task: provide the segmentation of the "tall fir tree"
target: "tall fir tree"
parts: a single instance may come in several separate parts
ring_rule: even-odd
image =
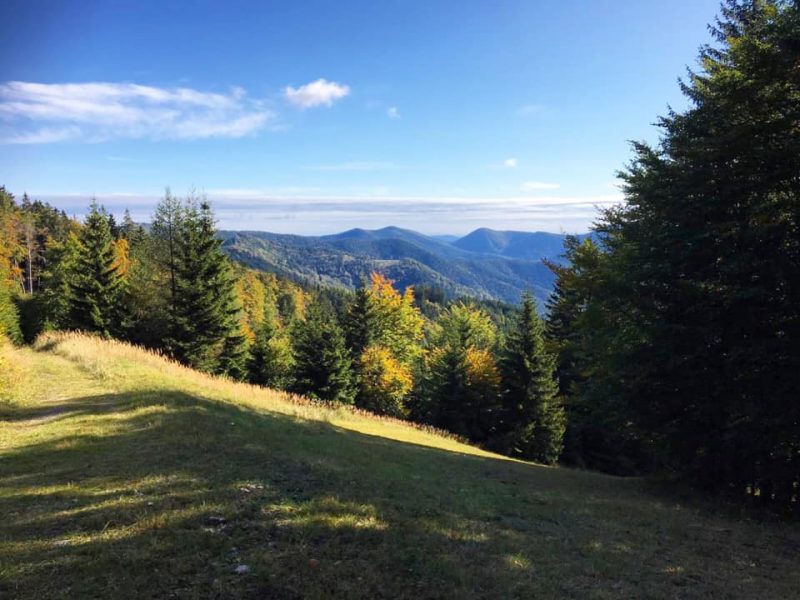
[[[250,382],[274,389],[285,390],[291,386],[292,378],[293,360],[289,341],[285,335],[281,335],[274,319],[268,314],[255,333],[255,337],[250,350],[250,360],[248,368]]]
[[[701,50],[699,71],[690,73],[682,88],[690,103],[685,112],[671,112],[659,121],[663,134],[659,145],[634,144],[635,159],[622,175],[626,204],[606,212],[598,227],[610,256],[603,271],[608,293],[603,301],[613,329],[606,337],[608,351],[597,366],[591,387],[623,401],[663,467],[682,475],[698,486],[732,493],[777,506],[795,506],[800,476],[800,282],[800,177],[800,83],[797,66],[800,60],[800,4],[775,0],[726,1],[713,32],[715,41]]]
[[[305,320],[297,323],[294,329],[294,357],[295,363],[293,391],[317,399],[332,402],[350,404],[354,401],[356,389],[350,354],[346,347],[343,333],[335,318],[330,315],[326,315],[315,305],[311,305]]]
[[[377,324],[377,317],[370,290],[367,286],[363,285],[356,290],[355,296],[345,316],[343,326],[347,346],[354,358],[358,358],[365,349],[372,344],[376,336]]]
[[[70,279],[70,299],[69,322],[71,328],[98,333],[107,337],[123,335],[125,328],[123,305],[123,280],[118,270],[117,257],[108,217],[104,209],[93,201],[80,236],[80,249],[78,253],[76,275]]]
[[[71,324],[71,308],[73,304],[73,294],[78,286],[79,270],[79,261],[82,249],[78,231],[71,231],[64,240],[51,243],[47,250],[46,257],[46,267],[42,275],[42,289],[38,299],[41,309],[44,329],[68,329]]]
[[[522,307],[517,326],[509,333],[501,365],[503,377],[503,428],[505,432],[503,443],[504,449],[507,453],[548,464],[557,462],[563,446],[563,437],[565,429],[565,414],[558,395],[558,386],[554,376],[555,360],[545,347],[544,326],[536,311],[534,300],[530,294],[526,294],[523,299]]]
[[[418,419],[481,443],[495,436],[498,413],[499,374],[492,354],[496,343],[497,332],[490,318],[482,311],[471,306],[459,303],[451,306],[445,311],[431,340],[431,348],[424,359],[417,385],[416,400],[411,413]]]
[[[165,274],[166,282],[163,293],[166,297],[167,311],[167,328],[163,343],[169,353],[176,355],[178,351],[170,345],[173,339],[177,334],[177,276],[180,245],[184,234],[185,218],[185,208],[183,202],[178,198],[167,187],[164,197],[160,200],[155,209],[149,238],[153,241],[148,250],[153,263]]]
[[[227,258],[221,249],[221,240],[217,237],[212,210],[208,202],[202,201],[199,205],[191,198],[185,208],[176,245],[174,310],[169,342],[169,347],[178,359],[198,369],[227,375],[239,379],[245,376],[247,350],[239,319],[239,308],[235,294],[233,278]]]

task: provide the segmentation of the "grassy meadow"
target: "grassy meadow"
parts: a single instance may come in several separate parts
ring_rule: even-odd
[[[296,397],[202,375],[132,346],[78,335],[45,335],[31,348],[1,348],[0,369],[0,598],[603,598],[792,598],[800,594],[800,531],[795,524],[754,522],[653,492],[645,482],[509,460],[411,424],[313,404]]]

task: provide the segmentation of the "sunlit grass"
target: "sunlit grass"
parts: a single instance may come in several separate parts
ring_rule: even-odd
[[[180,389],[259,410],[264,410],[308,420],[317,420],[370,435],[389,437],[403,441],[475,455],[501,457],[462,442],[446,432],[388,417],[381,417],[346,406],[333,406],[311,401],[299,396],[213,376],[190,369],[153,351],[120,342],[87,335],[54,332],[41,336],[33,347],[59,355],[79,365],[93,377],[114,384],[116,388],[138,390],[144,381],[149,389]]]
[[[796,526],[737,520],[648,491],[642,482],[503,459],[432,430],[197,373],[153,353],[123,344],[75,334],[48,334],[32,348],[4,349],[17,369],[0,409],[0,598],[445,598],[792,597],[800,586],[796,562],[800,539]]]

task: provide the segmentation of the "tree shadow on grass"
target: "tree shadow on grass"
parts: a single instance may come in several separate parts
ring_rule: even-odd
[[[691,589],[699,595],[738,595],[783,589],[773,573],[745,571],[734,562],[758,553],[763,565],[782,569],[785,585],[791,584],[789,549],[763,547],[775,539],[755,536],[752,530],[722,535],[734,547],[740,535],[756,545],[751,551],[720,551],[720,535],[703,526],[691,529],[685,519],[707,523],[696,515],[676,515],[673,509],[641,495],[633,481],[456,453],[358,433],[323,422],[307,421],[174,392],[155,391],[87,397],[70,402],[57,421],[41,424],[52,429],[48,438],[1,455],[0,467],[0,595],[23,598],[87,597],[356,598],[665,596]],[[234,572],[246,564],[248,573]]]

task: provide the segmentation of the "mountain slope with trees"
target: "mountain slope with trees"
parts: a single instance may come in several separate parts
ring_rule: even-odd
[[[552,289],[553,275],[538,256],[557,260],[561,252],[561,243],[554,246],[548,236],[546,248],[531,249],[531,254],[538,257],[533,260],[523,259],[485,253],[475,253],[415,232],[392,227],[374,231],[354,230],[334,235],[317,237],[276,234],[263,232],[223,231],[224,247],[232,258],[254,268],[265,270],[300,281],[355,289],[372,272],[378,272],[393,280],[400,287],[423,285],[441,288],[449,297],[471,297],[517,303],[525,291],[531,291],[542,304]],[[552,234],[555,239],[563,240],[563,236]]]
[[[800,586],[796,557],[800,533],[795,525],[733,519],[679,499],[650,494],[641,481],[509,460],[429,430],[335,405],[324,405],[199,373],[127,344],[80,335],[50,333],[31,348],[0,348],[0,356],[15,366],[15,396],[0,407],[0,596],[16,599],[214,597],[225,598],[406,598],[675,597],[676,591],[707,598],[791,598]]]

